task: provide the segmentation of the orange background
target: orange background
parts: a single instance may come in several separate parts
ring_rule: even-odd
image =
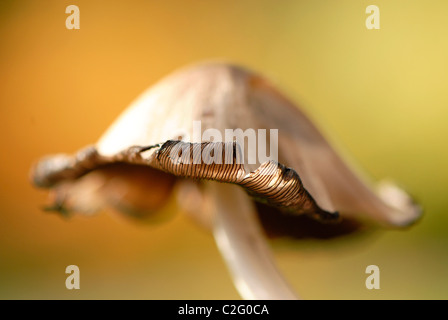
[[[375,179],[392,178],[412,192],[425,208],[425,216],[418,225],[407,231],[385,231],[369,237],[293,243],[283,240],[272,243],[279,266],[303,298],[314,299],[448,299],[448,228],[446,186],[447,179],[448,95],[448,3],[444,1],[358,1],[276,1],[272,0],[242,1],[6,1],[0,1],[0,140],[2,160],[0,171],[0,298],[61,299],[97,298],[176,299],[239,299],[211,236],[180,214],[167,224],[141,225],[106,212],[91,218],[76,216],[68,220],[41,211],[40,207],[46,203],[46,193],[31,186],[28,179],[30,165],[45,154],[74,151],[95,141],[124,108],[146,88],[171,71],[190,63],[207,59],[221,58],[248,66],[266,75],[303,107],[337,146],[351,156]],[[372,263],[381,268],[381,290],[368,291],[365,287],[365,267]],[[81,290],[65,289],[65,266],[77,264],[81,271]],[[381,9],[381,30],[366,30],[365,7],[374,3]],[[81,15],[80,30],[67,30],[65,8],[71,4],[79,5]]]

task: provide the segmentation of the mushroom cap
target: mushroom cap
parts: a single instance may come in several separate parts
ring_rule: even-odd
[[[354,230],[353,220],[374,221],[385,226],[406,226],[415,221],[421,214],[421,210],[404,191],[393,185],[388,185],[377,195],[365,180],[352,170],[327,141],[316,127],[302,111],[261,76],[242,67],[226,63],[212,62],[187,67],[167,77],[146,91],[121,114],[93,147],[78,153],[75,157],[65,156],[53,157],[40,162],[35,168],[33,173],[35,184],[43,186],[53,186],[67,180],[72,182],[88,178],[91,172],[100,170],[103,177],[102,186],[113,178],[102,173],[105,164],[120,163],[124,166],[144,166],[149,163],[154,169],[146,169],[148,174],[155,170],[161,170],[169,173],[158,177],[152,181],[164,180],[167,194],[173,189],[175,179],[178,185],[185,185],[185,177],[202,178],[215,178],[200,176],[187,176],[184,171],[179,174],[153,162],[155,155],[140,158],[139,151],[129,156],[129,151],[136,146],[152,146],[159,151],[164,148],[173,147],[177,142],[166,145],[167,140],[194,145],[204,143],[202,134],[208,129],[215,129],[225,138],[227,129],[240,129],[244,132],[249,129],[278,130],[278,144],[272,146],[277,152],[277,162],[271,166],[278,165],[280,177],[276,190],[252,195],[261,200],[286,187],[285,176],[287,172],[294,172],[293,180],[307,192],[312,209],[327,213],[340,212],[343,219],[342,230]],[[248,163],[249,154],[256,152],[253,146],[244,143],[241,152],[245,161],[241,172],[249,174],[264,166],[258,158],[254,163]],[[284,219],[285,225],[292,226],[291,216],[300,225],[307,222],[298,216],[284,215],[278,213],[277,221]],[[187,195],[198,191],[188,183],[187,191],[179,202],[189,203]],[[126,174],[120,174],[124,185],[131,185],[135,179]],[[259,212],[271,212],[277,209],[259,203]],[[271,148],[271,139],[266,139],[266,151]],[[245,186],[242,176],[238,181],[229,181]],[[291,205],[287,204],[282,207],[293,207],[296,212],[299,204]],[[145,186],[149,192],[153,192],[148,182]],[[325,228],[338,230],[338,227],[330,226]],[[261,217],[274,216],[261,213]],[[200,120],[200,130],[195,130],[198,124]],[[182,179],[173,178],[173,173]]]

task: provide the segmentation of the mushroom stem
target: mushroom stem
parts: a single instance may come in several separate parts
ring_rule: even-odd
[[[236,287],[242,298],[250,300],[289,300],[298,298],[277,268],[256,215],[256,210],[252,202],[243,189],[238,186],[213,182],[208,182],[207,191],[210,195],[214,220],[214,235],[217,245],[227,264]]]

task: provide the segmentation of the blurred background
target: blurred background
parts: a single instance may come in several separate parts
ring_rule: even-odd
[[[0,140],[2,160],[0,170],[0,299],[239,299],[212,237],[181,213],[165,224],[142,225],[108,212],[91,217],[76,216],[68,219],[41,211],[47,196],[46,191],[34,189],[29,182],[29,167],[43,155],[62,152],[71,153],[88,144],[94,143],[113,120],[146,88],[177,68],[202,60],[223,59],[250,67],[265,75],[303,108],[338,148],[356,162],[374,180],[392,178],[413,194],[425,209],[424,217],[418,224],[405,231],[382,231],[370,236],[326,241],[273,241],[272,245],[279,267],[302,297],[308,299],[448,299],[448,199],[446,195],[448,116],[448,3],[442,0],[304,1],[245,0],[241,1],[93,1],[73,0],[20,1],[4,0],[0,2]],[[366,290],[364,269],[371,264],[378,265],[381,271],[381,290]],[[78,265],[81,273],[81,290],[67,290],[65,268],[72,264]],[[367,30],[365,8],[371,4],[377,5],[381,13],[381,30]],[[80,8],[80,30],[67,30],[65,8],[72,3]]]

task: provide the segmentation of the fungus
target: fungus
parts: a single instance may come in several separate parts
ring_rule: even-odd
[[[174,191],[181,207],[203,224],[210,227],[219,248],[229,268],[236,288],[244,299],[294,299],[298,297],[277,268],[268,246],[267,236],[311,237],[326,238],[353,232],[366,225],[377,225],[385,227],[403,227],[411,224],[421,215],[421,210],[404,191],[391,184],[384,185],[378,194],[349,168],[304,113],[260,76],[244,68],[223,63],[206,63],[181,70],[166,78],[151,88],[140,97],[117,119],[96,144],[71,155],[60,154],[42,159],[32,169],[32,179],[35,186],[52,189],[54,204],[47,209],[65,213],[72,211],[92,213],[109,206],[139,219],[154,215],[164,207]],[[236,141],[203,141],[203,137],[194,133],[194,121],[201,121],[201,133],[208,129],[215,129],[223,135],[226,129],[278,129],[277,159],[261,162],[249,163],[246,155],[256,151],[250,146],[240,144]],[[271,142],[265,141],[270,150]]]

